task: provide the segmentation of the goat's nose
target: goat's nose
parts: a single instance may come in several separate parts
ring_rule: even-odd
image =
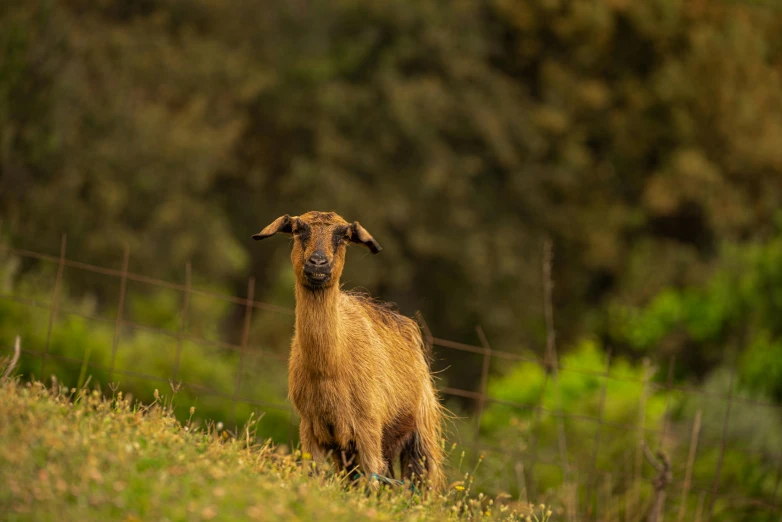
[[[328,262],[328,260],[324,253],[317,251],[312,254],[308,260],[308,264],[319,266],[326,265]]]

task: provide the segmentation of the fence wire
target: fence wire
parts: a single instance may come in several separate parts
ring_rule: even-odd
[[[647,438],[657,438],[660,451],[668,451],[669,438],[675,430],[672,420],[671,392],[724,402],[725,407],[720,434],[703,433],[700,409],[696,414],[691,431],[679,434],[686,444],[687,461],[673,463],[674,478],[669,489],[669,505],[678,507],[679,521],[696,517],[707,521],[713,516],[717,500],[735,506],[749,506],[775,513],[781,512],[778,497],[782,475],[782,456],[751,448],[731,448],[748,457],[776,463],[772,498],[744,498],[720,489],[725,454],[730,445],[729,428],[732,409],[742,406],[765,407],[777,414],[782,413],[782,405],[738,396],[735,392],[735,364],[731,373],[728,394],[722,394],[673,383],[675,359],[667,360],[667,382],[653,382],[646,370],[640,379],[612,373],[612,354],[607,352],[603,371],[560,364],[551,330],[544,358],[492,349],[483,329],[477,327],[481,346],[430,336],[430,342],[439,349],[476,354],[482,358],[478,390],[443,385],[438,388],[441,396],[473,400],[476,406],[471,421],[469,446],[473,462],[483,453],[494,454],[504,465],[484,479],[517,490],[519,500],[533,500],[544,492],[537,491],[536,469],[543,466],[558,469],[564,483],[576,481],[567,442],[592,446],[589,462],[584,465],[589,475],[579,482],[583,489],[573,504],[564,506],[567,520],[577,520],[578,514],[594,520],[613,509],[611,496],[620,476],[640,489],[624,498],[640,509],[642,482],[655,479],[650,466],[644,464],[641,449]],[[190,264],[186,265],[184,285],[150,277],[129,271],[130,250],[124,249],[121,269],[113,269],[67,259],[67,237],[63,235],[58,256],[1,245],[0,250],[13,256],[56,264],[56,273],[50,300],[46,301],[8,293],[0,293],[0,299],[48,312],[46,340],[42,350],[21,349],[26,356],[40,358],[40,376],[45,377],[47,364],[55,360],[81,365],[83,360],[50,352],[58,316],[74,315],[93,322],[114,324],[109,366],[88,362],[88,368],[107,372],[109,383],[117,376],[126,376],[162,385],[174,382],[202,397],[216,397],[231,402],[235,419],[237,405],[244,404],[264,410],[274,410],[288,414],[288,442],[293,442],[294,416],[290,402],[274,403],[242,395],[243,369],[249,355],[263,356],[284,363],[288,356],[249,343],[254,312],[261,311],[288,316],[295,314],[292,309],[255,300],[255,279],[249,277],[245,298],[193,288]],[[72,268],[117,279],[119,284],[116,318],[111,319],[71,309],[62,301],[64,268]],[[123,333],[129,329],[157,334],[175,340],[175,356],[169,375],[163,376],[115,367]],[[238,363],[232,391],[227,392],[182,379],[180,366],[184,342],[238,353]],[[125,317],[128,285],[131,281],[182,293],[179,326],[173,330],[143,324]],[[193,296],[243,306],[242,330],[239,344],[187,334],[186,319]],[[546,372],[536,401],[521,403],[493,396],[488,385],[490,370],[494,362],[505,365],[509,362],[535,364]],[[492,404],[533,415],[531,438],[521,452],[482,439],[481,428],[484,414]],[[548,387],[559,397],[562,376],[570,373],[601,379],[598,412],[595,416],[564,411],[559,400],[554,408],[544,405]],[[635,384],[642,387],[637,423],[618,423],[605,419],[608,381]],[[611,469],[600,469],[598,456],[606,441],[607,429],[636,437],[634,448],[628,448],[625,462],[615,463]],[[720,450],[711,482],[696,483],[692,477],[698,453],[708,448]],[[666,392],[666,403],[662,427],[646,426],[645,405],[654,392]],[[592,440],[567,441],[566,425],[582,421],[596,426]],[[545,416],[554,420],[556,436],[549,448],[544,445],[540,434]],[[688,498],[698,497],[697,514],[687,514]],[[551,303],[546,301],[544,306],[549,316]],[[552,317],[547,317],[547,329],[552,327]]]

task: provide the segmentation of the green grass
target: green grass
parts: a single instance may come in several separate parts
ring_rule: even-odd
[[[120,394],[109,400],[96,391],[68,389],[51,390],[38,383],[23,383],[0,379],[0,485],[0,512],[5,520],[145,520],[452,520],[537,520],[527,505],[501,505],[500,500],[470,495],[470,479],[450,485],[445,492],[422,497],[404,488],[382,488],[378,493],[368,494],[362,484],[349,486],[344,478],[301,458],[301,454],[286,455],[282,449],[254,440],[252,419],[241,432],[231,435],[213,428],[197,428],[178,422],[171,412],[171,400],[158,396],[151,405],[131,404]],[[537,509],[537,518],[545,521],[546,515]]]

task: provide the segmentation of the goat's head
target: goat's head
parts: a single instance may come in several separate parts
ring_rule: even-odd
[[[378,242],[357,222],[349,223],[334,212],[319,212],[314,211],[298,216],[285,215],[278,218],[259,233],[252,236],[256,240],[264,239],[278,233],[293,235],[294,241],[291,258],[297,280],[309,288],[322,288],[330,286],[339,281],[344,265],[346,247],[349,242],[363,244],[374,254],[379,253],[382,249]]]

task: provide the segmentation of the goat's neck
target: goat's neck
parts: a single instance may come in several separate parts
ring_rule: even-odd
[[[313,290],[297,282],[296,287],[296,332],[302,357],[308,368],[317,373],[329,374],[340,367],[341,346],[339,335],[339,288],[337,284],[323,289]]]

